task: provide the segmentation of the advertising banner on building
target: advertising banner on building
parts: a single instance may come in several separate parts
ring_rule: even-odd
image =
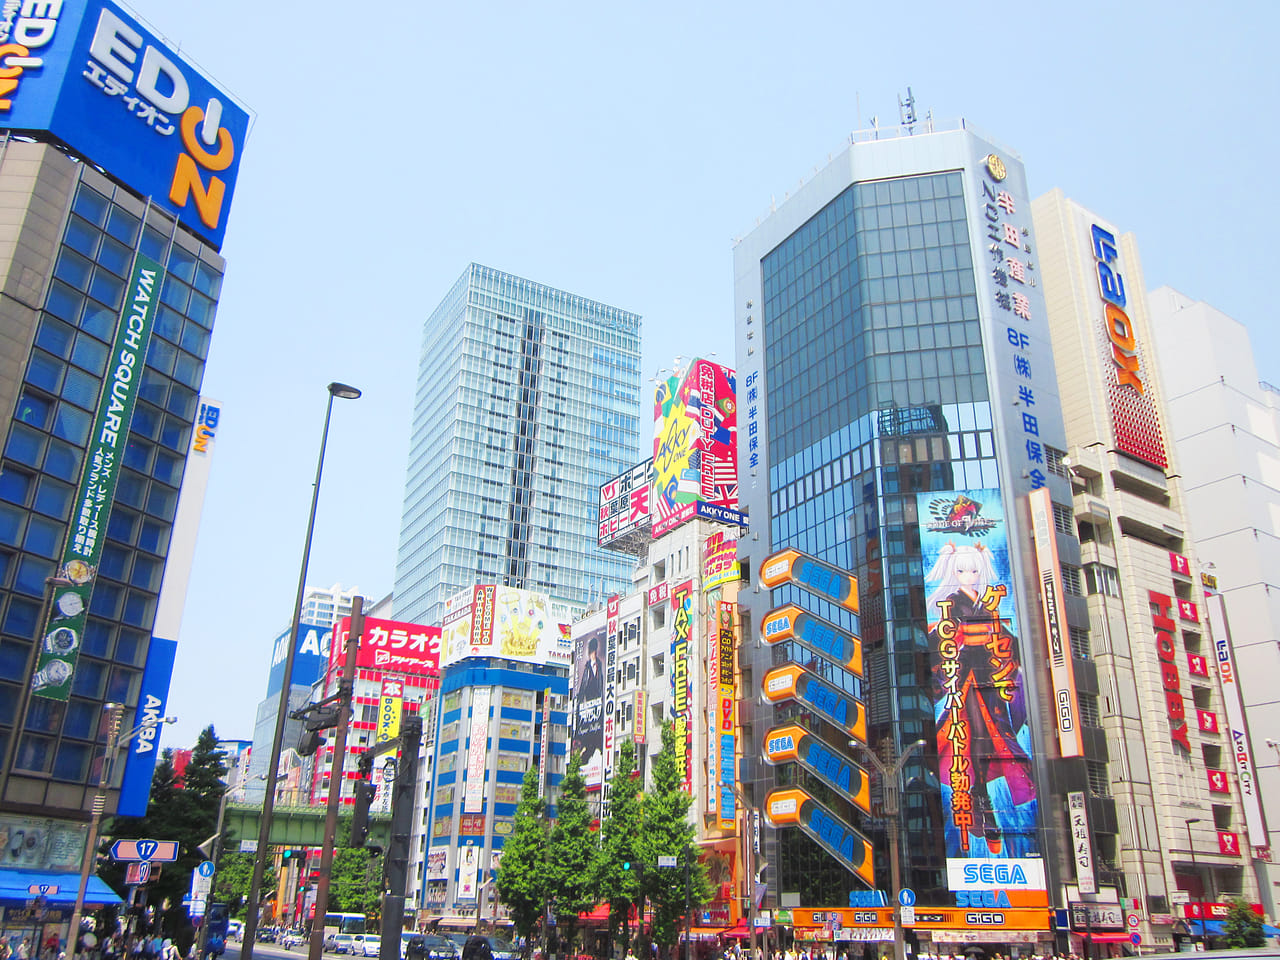
[[[4,56],[0,125],[13,130],[48,130],[138,192],[176,215],[185,226],[220,247],[249,125],[249,114],[172,48],[161,41],[132,16],[109,0],[63,0],[52,3],[14,3],[0,22],[0,39]]]
[[[1270,846],[1261,804],[1258,777],[1243,710],[1237,675],[1235,670],[1230,629],[1222,596],[1217,594],[1209,594],[1205,601],[1227,721],[1227,728],[1231,741],[1229,749],[1237,776],[1249,842],[1257,856],[1269,859]]]
[[[546,796],[547,779],[547,769],[550,737],[552,692],[550,688],[546,688],[543,693],[542,723],[539,741],[538,790],[539,800]]]
[[[732,829],[736,824],[736,708],[735,651],[738,643],[736,605],[720,599],[716,604],[718,627],[718,708],[717,713],[718,755],[715,759],[718,771],[719,801],[719,826],[723,829]]]
[[[998,489],[917,493],[930,648],[946,847],[948,858],[1019,858],[1037,854],[1037,793],[1030,759],[1034,751],[1021,670],[1017,612],[1013,597],[1005,517]]]
[[[383,678],[380,694],[378,720],[375,742],[382,743],[394,740],[400,733],[404,696],[404,682],[393,676]]]
[[[648,529],[651,525],[650,503],[653,460],[649,458],[609,481],[600,488],[600,497],[598,542],[600,546],[605,546],[629,534]]]
[[[467,776],[464,788],[462,812],[480,812],[483,808],[484,788],[486,769],[489,715],[491,703],[491,688],[484,686],[472,687],[472,708],[467,757]]]
[[[672,713],[675,738],[677,767],[683,789],[692,793],[693,738],[692,637],[694,619],[693,586],[690,580],[672,588],[671,673]]]
[[[736,377],[732,370],[705,360],[695,360],[683,377],[671,376],[655,391],[652,508],[654,537],[659,537],[695,516],[699,503],[734,511],[738,510]]]
[[[1031,491],[1029,498],[1032,526],[1040,585],[1041,604],[1046,633],[1048,663],[1053,696],[1054,713],[1060,753],[1064,757],[1079,757],[1084,755],[1069,633],[1065,618],[1065,607],[1059,558],[1049,490],[1044,487]]]
[[[129,743],[117,809],[117,816],[142,817],[146,815],[154,770],[160,751],[160,734],[163,728],[162,721],[167,713],[167,701],[177,647],[176,641],[153,637],[149,643],[133,726],[138,727],[148,723]],[[132,729],[128,724],[123,729]]]
[[[740,580],[740,571],[737,556],[737,537],[724,532],[716,532],[706,539],[703,549],[703,591],[711,590],[722,586],[726,583]]]
[[[602,625],[577,637],[574,664],[573,730],[571,740],[571,752],[580,754],[583,760],[582,771],[587,789],[599,789],[603,781],[604,715],[604,673],[607,625]]]
[[[44,871],[72,873],[79,870],[84,859],[87,841],[88,824],[40,818],[0,814],[0,834],[8,840],[0,846],[0,868],[13,870]],[[75,877],[67,878],[66,889],[75,896]],[[34,894],[20,899],[34,899]]]
[[[616,718],[616,678],[620,637],[619,596],[613,595],[606,600],[606,651],[604,677],[602,759],[602,782],[607,784],[612,777]]]
[[[295,685],[310,686],[322,678],[331,656],[332,628],[314,624],[299,624],[295,634],[296,649],[291,684]],[[286,628],[274,639],[267,688],[267,697],[278,694],[284,685],[288,650],[287,637],[289,632]],[[366,644],[368,635],[366,627]]]
[[[357,659],[357,668],[393,673],[434,677],[439,675],[442,651],[441,628],[367,617]],[[331,667],[341,666],[350,625],[350,617],[343,617],[333,627],[333,637],[327,647]]]
[[[444,667],[470,656],[495,656],[522,662],[570,666],[573,649],[569,625],[573,618],[570,606],[550,600],[548,595],[505,586],[479,585],[447,599],[442,624],[440,666]]]
[[[1157,656],[1160,662],[1161,680],[1164,691],[1171,740],[1189,754],[1191,750],[1185,702],[1181,686],[1181,676],[1178,664],[1180,646],[1176,640],[1177,623],[1168,616],[1173,608],[1174,600],[1171,596],[1148,590],[1148,597]]]
[[[1083,894],[1095,894],[1097,890],[1085,794],[1081,790],[1068,793],[1068,813],[1071,831],[1078,889]]]
[[[135,260],[106,373],[75,498],[58,576],[68,583],[56,586],[48,618],[42,629],[38,659],[31,683],[32,696],[67,701],[83,638],[83,633],[115,493],[164,277],[161,266],[139,252]]]
[[[459,849],[459,859],[457,883],[457,899],[474,900],[477,896],[477,882],[479,866],[479,852],[475,846],[467,846]]]
[[[716,602],[707,602],[706,606],[706,619],[704,630],[707,645],[705,678],[706,682],[704,728],[706,732],[705,746],[707,754],[705,760],[707,776],[704,813],[716,814],[719,798],[719,724],[718,717],[720,690],[719,668],[720,662],[719,650],[720,644]]]
[[[1143,296],[1142,286],[1126,285],[1126,276],[1133,282],[1132,266],[1122,263],[1114,228],[1098,223],[1089,211],[1077,207],[1075,214],[1077,230],[1090,246],[1085,258],[1093,263],[1098,290],[1091,306],[1096,347],[1102,356],[1108,403],[1117,450],[1160,469],[1168,468],[1168,459],[1155,399],[1151,391],[1152,369],[1146,358],[1146,350],[1127,312],[1129,298]]]

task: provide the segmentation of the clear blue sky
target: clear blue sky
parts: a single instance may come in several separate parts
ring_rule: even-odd
[[[210,721],[224,737],[251,737],[254,707],[263,694],[270,641],[291,614],[328,381],[359,385],[365,398],[335,406],[309,583],[357,586],[374,599],[392,589],[412,397],[423,320],[472,259],[643,314],[645,378],[677,355],[717,353],[732,362],[732,241],[839,149],[853,129],[898,121],[898,97],[911,85],[920,117],[964,118],[1023,155],[1034,195],[1056,186],[1138,238],[1148,287],[1170,284],[1249,325],[1263,378],[1280,381],[1277,331],[1267,290],[1274,286],[1278,77],[1271,41],[1280,26],[1277,5],[1248,1],[1213,11],[1194,4],[735,3],[381,3],[131,0],[135,11],[255,112],[223,248],[229,264],[203,391],[225,404],[183,628],[170,708],[182,721],[165,742],[186,745]]]

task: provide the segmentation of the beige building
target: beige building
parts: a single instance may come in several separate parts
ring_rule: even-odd
[[[1033,215],[1067,437],[1081,556],[1079,575],[1090,613],[1090,655],[1097,663],[1100,688],[1095,707],[1108,734],[1110,762],[1087,761],[1090,790],[1115,796],[1114,844],[1101,835],[1096,853],[1123,873],[1122,904],[1137,915],[1144,944],[1169,950],[1185,936],[1212,933],[1228,899],[1259,901],[1238,778],[1231,757],[1226,707],[1181,481],[1155,361],[1141,265],[1135,239],[1055,190],[1033,202]]]

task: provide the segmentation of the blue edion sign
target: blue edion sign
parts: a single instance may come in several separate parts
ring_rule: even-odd
[[[249,123],[249,113],[110,0],[21,0],[0,14],[0,127],[23,131],[49,131],[100,167],[176,215],[182,223],[220,248]]]

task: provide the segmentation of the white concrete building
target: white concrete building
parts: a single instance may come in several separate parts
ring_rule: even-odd
[[[1220,589],[1231,634],[1246,719],[1252,740],[1243,745],[1258,767],[1257,795],[1261,798],[1268,836],[1264,846],[1274,849],[1280,844],[1280,768],[1274,743],[1280,736],[1280,598],[1280,389],[1259,380],[1248,332],[1242,323],[1167,286],[1148,294],[1152,330],[1167,401],[1169,433],[1175,442],[1194,539],[1194,552]],[[1267,912],[1275,917],[1280,896],[1280,865],[1255,859]]]
[[[1117,817],[1114,848],[1098,850],[1124,874],[1127,902],[1137,901],[1144,943],[1168,950],[1185,935],[1209,932],[1231,898],[1259,901],[1242,799],[1244,783],[1235,770],[1223,680],[1230,675],[1219,671],[1179,467],[1159,379],[1136,240],[1055,189],[1032,203],[1040,255],[1037,268],[1044,287],[1066,430],[1084,587],[1090,611],[1089,654],[1097,663],[1101,690],[1094,704],[1081,703],[1081,715],[1096,711],[1108,733],[1109,763],[1086,759],[1091,790],[1115,796]]]

